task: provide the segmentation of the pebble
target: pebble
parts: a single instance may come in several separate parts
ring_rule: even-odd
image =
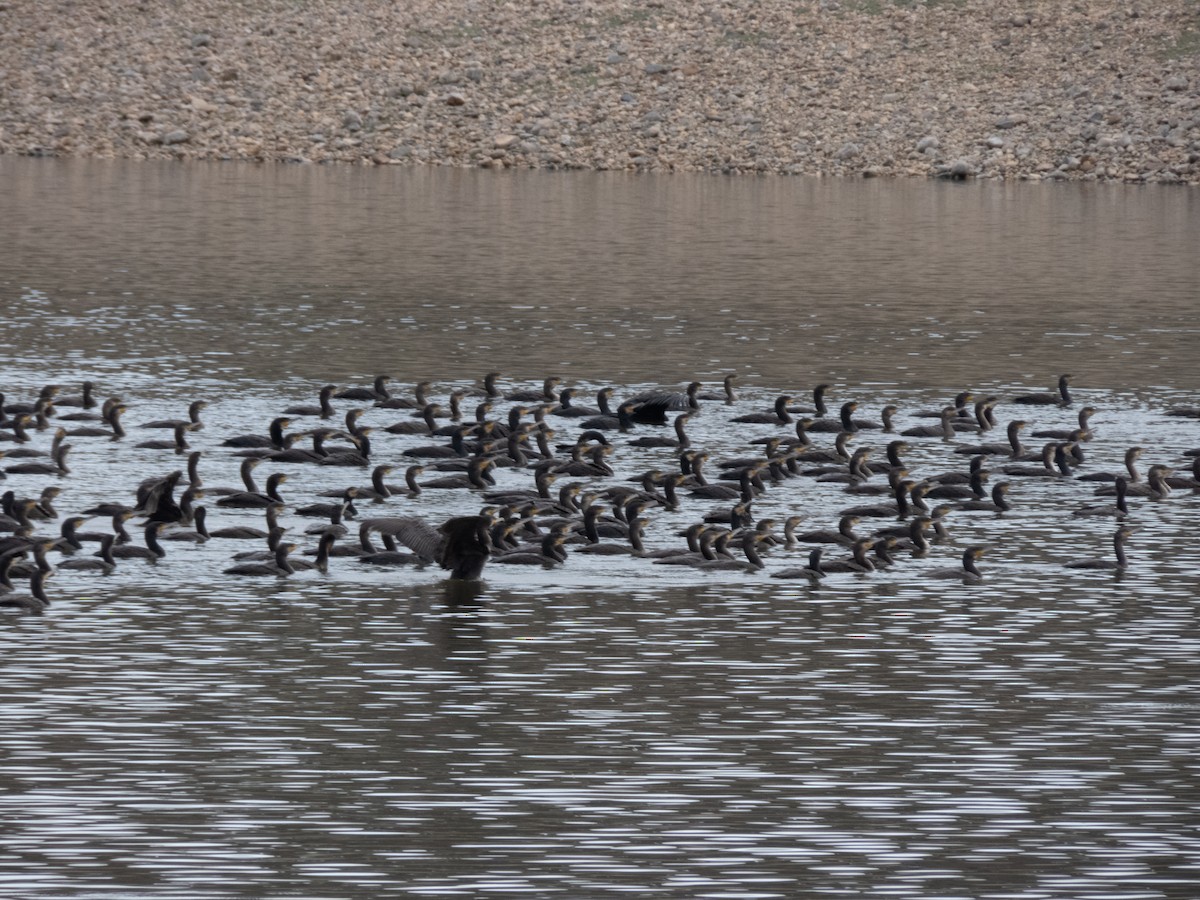
[[[964,179],[970,177],[975,174],[974,167],[966,160],[960,159],[954,161],[948,168],[946,174],[953,179]]]
[[[1012,0],[925,3],[761,0],[751,6],[658,0],[644,7],[621,0],[590,0],[531,10],[526,4],[479,5],[477,0],[420,0],[375,6],[371,17],[340,15],[336,5],[191,0],[143,11],[144,4],[105,3],[104,41],[96,41],[73,3],[40,4],[36,18],[0,11],[0,153],[161,158],[575,168],[876,176],[1031,178],[1037,176],[1200,184],[1200,87],[1194,53],[1131,52],[1130,48],[1179,48],[1180,28],[1194,12],[1192,0],[1160,0],[1138,15],[1126,0],[1049,5]],[[128,47],[141,48],[133,67]]]

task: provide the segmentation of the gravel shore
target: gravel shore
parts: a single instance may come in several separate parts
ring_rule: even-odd
[[[1200,184],[1200,8],[1189,0],[1052,3],[1003,0],[883,0],[719,2],[589,0],[550,2],[224,0],[0,2],[0,153],[66,156],[800,174],[1080,179]]]

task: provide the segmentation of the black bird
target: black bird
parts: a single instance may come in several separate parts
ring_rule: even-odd
[[[984,579],[976,564],[977,560],[986,552],[983,547],[973,546],[966,548],[963,554],[961,567],[939,569],[928,572],[927,577],[937,579],[950,579],[959,580],[969,584],[979,583]]]
[[[386,385],[393,379],[388,375],[379,375],[374,380],[373,388],[363,388],[357,387],[345,389],[334,394],[335,397],[341,399],[387,401],[390,396]]]
[[[338,389],[336,385],[328,384],[320,389],[318,397],[318,405],[298,405],[287,408],[282,412],[286,416],[314,416],[326,419],[331,418],[335,415],[335,411],[331,403],[330,399]]]
[[[450,578],[454,580],[479,580],[491,552],[489,531],[493,520],[485,515],[453,517],[436,527],[418,517],[402,517],[367,520],[380,534],[389,534],[397,541],[412,550],[423,562],[435,562],[450,572]]]
[[[1026,394],[1015,397],[1012,402],[1025,405],[1050,405],[1067,406],[1071,405],[1072,400],[1069,390],[1069,383],[1072,377],[1069,373],[1059,377],[1057,392],[1046,392]]]
[[[1089,558],[1076,560],[1065,563],[1065,567],[1073,569],[1106,570],[1122,571],[1127,568],[1128,562],[1124,548],[1125,543],[1133,533],[1133,527],[1124,524],[1119,526],[1113,536],[1114,559]]]

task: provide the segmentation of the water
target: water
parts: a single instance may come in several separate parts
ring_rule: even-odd
[[[1195,496],[1130,501],[1137,526],[1128,573],[1066,573],[1063,558],[1108,555],[1112,521],[1071,519],[1068,511],[1095,499],[1075,480],[1014,479],[1012,514],[952,513],[953,544],[874,576],[831,575],[819,589],[757,573],[708,573],[575,553],[559,570],[489,568],[476,605],[453,607],[435,569],[370,570],[347,559],[276,583],[217,575],[241,543],[172,544],[158,566],[126,561],[106,579],[62,570],[48,584],[53,605],[43,617],[4,615],[0,744],[0,892],[25,897],[669,896],[684,897],[1193,898],[1199,881]],[[1031,427],[1069,426],[1082,403],[1098,407],[1086,471],[1118,468],[1125,446],[1146,446],[1144,462],[1186,466],[1184,451],[1200,446],[1200,423],[1163,416],[1169,405],[1197,402],[1195,201],[1189,191],[1082,186],[978,185],[126,164],[0,159],[0,293],[6,313],[2,388],[10,401],[89,377],[130,404],[125,441],[75,438],[59,510],[130,497],[138,481],[180,465],[171,451],[137,450],[138,422],[181,415],[190,398],[207,397],[206,428],[190,436],[208,486],[237,483],[237,461],[218,445],[332,382],[363,384],[386,370],[402,394],[427,377],[438,399],[495,368],[508,388],[556,374],[590,392],[738,376],[744,398],[730,408],[709,401],[687,432],[716,459],[762,451],[748,442],[778,427],[730,428],[727,419],[826,380],[866,418],[895,401],[902,428],[964,387],[1005,397],[1075,374],[1076,406],[1020,409]],[[804,513],[807,527],[828,527],[853,499],[833,485],[793,478],[755,501],[759,518]],[[367,482],[366,470],[290,466],[284,496],[305,503],[320,490]],[[678,512],[649,509],[648,545],[667,548],[707,504],[686,499]],[[925,579],[973,543],[988,545],[981,586]],[[389,500],[383,514],[450,515],[478,510],[477,496]],[[938,440],[919,439],[905,456],[914,474],[966,466]],[[671,451],[620,447],[610,458],[622,476],[675,465]],[[375,432],[376,456],[389,460],[426,439]],[[32,495],[53,478],[12,474],[4,487]],[[219,510],[210,527],[259,521],[259,513]],[[379,428],[409,414],[369,410],[362,422]],[[767,573],[804,558],[775,549]],[[502,486],[527,486],[528,474],[499,470]]]

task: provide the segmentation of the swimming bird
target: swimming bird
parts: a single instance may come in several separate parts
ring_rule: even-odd
[[[163,540],[201,544],[207,542],[210,537],[206,524],[207,509],[203,506],[197,506],[193,512],[193,529],[174,529],[160,532],[159,537]]]
[[[1072,513],[1072,517],[1085,517],[1112,516],[1119,519],[1127,516],[1129,512],[1126,500],[1128,485],[1126,478],[1122,476],[1117,476],[1114,486],[1116,499],[1114,503],[1096,504],[1077,509]]]
[[[1139,483],[1143,480],[1137,469],[1137,461],[1144,452],[1144,448],[1137,446],[1126,449],[1124,456],[1125,473],[1103,472],[1091,472],[1077,477],[1079,481],[1115,482],[1118,477],[1123,477],[1130,483]]]
[[[287,416],[273,418],[269,426],[267,436],[256,434],[245,434],[229,438],[222,442],[222,446],[238,448],[253,448],[277,451],[285,449],[284,434],[284,429],[290,425],[292,420]]]
[[[1126,541],[1134,533],[1134,527],[1122,523],[1116,530],[1113,536],[1114,559],[1089,558],[1074,560],[1064,564],[1066,568],[1074,569],[1107,570],[1124,571],[1128,566],[1128,560],[1124,549]]]
[[[111,555],[118,559],[138,559],[149,562],[156,562],[166,556],[165,550],[159,542],[158,537],[160,531],[163,526],[162,522],[153,521],[146,524],[144,532],[145,547],[131,544],[125,544],[111,548]]]
[[[294,574],[295,570],[288,558],[289,554],[297,547],[294,543],[280,543],[277,548],[273,560],[269,562],[246,562],[224,569],[223,574],[243,576],[273,576],[284,577]]]
[[[44,589],[45,580],[53,576],[53,570],[39,570],[34,571],[29,577],[30,585],[30,592],[29,596],[7,593],[0,594],[0,608],[16,609],[27,613],[38,614],[43,613],[50,605],[50,601]]]
[[[332,418],[336,413],[330,401],[338,389],[336,385],[326,384],[320,390],[318,396],[318,406],[300,404],[289,407],[283,411],[283,415],[291,417],[318,417],[324,419]]]
[[[188,419],[171,419],[155,420],[141,424],[139,427],[145,429],[173,429],[180,425],[190,425],[192,431],[197,431],[203,428],[203,423],[200,417],[200,412],[208,406],[207,401],[200,399],[190,402],[187,412]]]
[[[100,549],[96,555],[83,557],[76,556],[61,560],[56,568],[72,571],[91,571],[109,575],[116,567],[116,561],[112,553],[116,536],[112,534],[104,534],[102,538]]]
[[[790,395],[785,394],[777,397],[774,403],[772,412],[754,412],[735,417],[731,421],[735,423],[764,424],[782,425],[789,424],[794,421],[788,410],[789,405],[792,399]]]
[[[1078,427],[1074,429],[1044,429],[1032,432],[1030,437],[1060,440],[1091,440],[1092,434],[1089,424],[1091,418],[1097,411],[1095,407],[1085,406],[1078,412]]]
[[[389,534],[397,541],[415,552],[422,561],[435,562],[448,571],[452,580],[478,580],[490,555],[491,547],[489,532],[492,519],[485,515],[452,517],[436,527],[416,516],[364,520],[372,523],[376,531]]]
[[[1012,509],[1011,504],[1007,501],[1006,497],[1012,486],[1009,482],[999,482],[993,486],[989,499],[980,499],[963,501],[955,505],[956,509],[964,511],[984,511],[1000,513],[1006,512]]]
[[[724,377],[723,382],[723,390],[721,393],[709,392],[700,393],[696,396],[698,400],[721,400],[727,405],[732,405],[737,399],[733,383],[736,378],[736,374],[729,374]]]
[[[985,548],[978,546],[972,546],[965,549],[963,553],[961,567],[937,569],[926,573],[926,577],[937,579],[945,579],[960,580],[968,584],[979,583],[983,581],[983,575],[977,567],[977,560],[985,554]]]
[[[221,497],[217,502],[218,506],[226,508],[265,508],[275,503],[284,502],[277,488],[289,477],[284,473],[271,473],[267,480],[265,493],[245,491]]]
[[[390,396],[386,399],[376,399],[375,408],[386,409],[405,409],[420,410],[429,404],[427,395],[433,383],[427,380],[422,380],[413,385],[413,398]]]
[[[908,437],[940,437],[947,441],[955,436],[955,430],[958,426],[955,420],[955,410],[953,406],[947,406],[942,408],[940,425],[924,425],[911,427],[902,431],[900,435]]]
[[[630,416],[636,422],[646,424],[665,424],[668,411],[699,410],[697,395],[702,386],[700,382],[694,381],[688,384],[684,392],[659,390],[642,392],[629,399],[636,405]]]
[[[856,573],[863,574],[875,571],[876,567],[873,561],[867,556],[867,552],[874,546],[875,538],[859,538],[851,546],[851,557],[847,559],[842,559],[823,561],[821,565],[822,571],[828,573]]]
[[[823,548],[818,547],[811,550],[806,565],[799,567],[790,567],[771,573],[771,577],[781,579],[803,579],[808,581],[812,587],[818,586],[821,580],[826,574],[822,566]]]
[[[390,375],[377,375],[371,388],[351,387],[334,393],[334,397],[340,399],[383,401],[389,400],[390,395],[386,385],[392,380]]]
[[[1071,405],[1072,399],[1068,389],[1072,376],[1064,373],[1058,380],[1058,392],[1031,393],[1014,397],[1012,402],[1025,405],[1050,405],[1067,406]]]

